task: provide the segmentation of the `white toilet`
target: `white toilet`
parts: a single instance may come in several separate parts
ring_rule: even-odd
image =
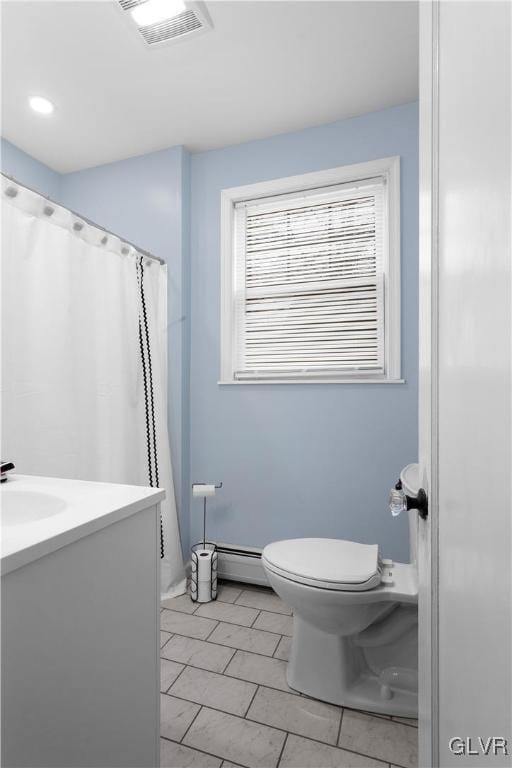
[[[411,509],[409,515],[411,564],[395,563],[379,558],[378,545],[367,545],[343,540],[315,538],[286,540],[269,544],[263,549],[262,560],[269,582],[278,595],[292,608],[294,617],[292,648],[286,676],[290,687],[315,698],[336,704],[375,712],[408,717],[417,717],[417,577],[416,558],[417,510]],[[402,488],[408,496],[416,496],[419,488],[417,465],[410,465],[401,472]]]

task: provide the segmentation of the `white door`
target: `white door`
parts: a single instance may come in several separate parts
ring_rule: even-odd
[[[420,525],[419,552],[420,590],[420,766],[512,766],[512,587],[511,442],[512,116],[512,5],[506,1],[459,2],[428,0],[420,4],[421,209],[420,454],[424,482],[429,490],[430,514],[428,522]]]
[[[437,5],[431,0],[420,3],[420,118],[419,154],[420,162],[420,239],[419,374],[419,459],[422,485],[427,491],[429,499],[429,514],[426,520],[418,520],[419,632],[419,767],[436,766],[437,740],[437,618],[436,614],[437,596],[437,579],[433,569],[437,567],[437,491],[434,485],[438,475],[434,468],[437,460],[436,451],[437,446],[436,387],[433,378],[437,359],[436,274],[437,254],[436,241],[437,215],[434,203],[437,190],[433,159],[437,151],[437,132],[434,112],[437,108],[437,84],[433,75],[435,70],[434,31],[436,27]]]

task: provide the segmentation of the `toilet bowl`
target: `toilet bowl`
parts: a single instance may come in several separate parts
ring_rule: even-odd
[[[274,542],[265,547],[262,554],[262,563],[269,581],[276,593],[292,608],[294,621],[291,652],[287,670],[287,679],[291,688],[318,699],[339,705],[386,714],[408,717],[417,717],[417,573],[415,557],[411,563],[396,563],[380,558],[377,546],[336,539],[308,538]],[[411,509],[410,520],[413,557],[415,553],[416,512]]]

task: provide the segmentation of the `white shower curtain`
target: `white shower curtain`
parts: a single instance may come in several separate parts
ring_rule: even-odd
[[[2,459],[13,460],[19,473],[163,487],[167,494],[162,506],[161,557],[161,590],[167,597],[185,592],[185,575],[180,545],[167,428],[166,267],[138,253],[135,249],[31,191],[2,177]]]

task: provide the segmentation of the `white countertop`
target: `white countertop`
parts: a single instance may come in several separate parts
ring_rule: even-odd
[[[5,492],[12,494],[22,493],[29,494],[25,498],[30,499],[30,494],[40,494],[60,508],[58,512],[42,519],[1,527],[1,573],[5,574],[90,534],[160,502],[165,496],[165,490],[155,488],[23,475],[9,474],[8,478],[0,487],[0,515]]]

